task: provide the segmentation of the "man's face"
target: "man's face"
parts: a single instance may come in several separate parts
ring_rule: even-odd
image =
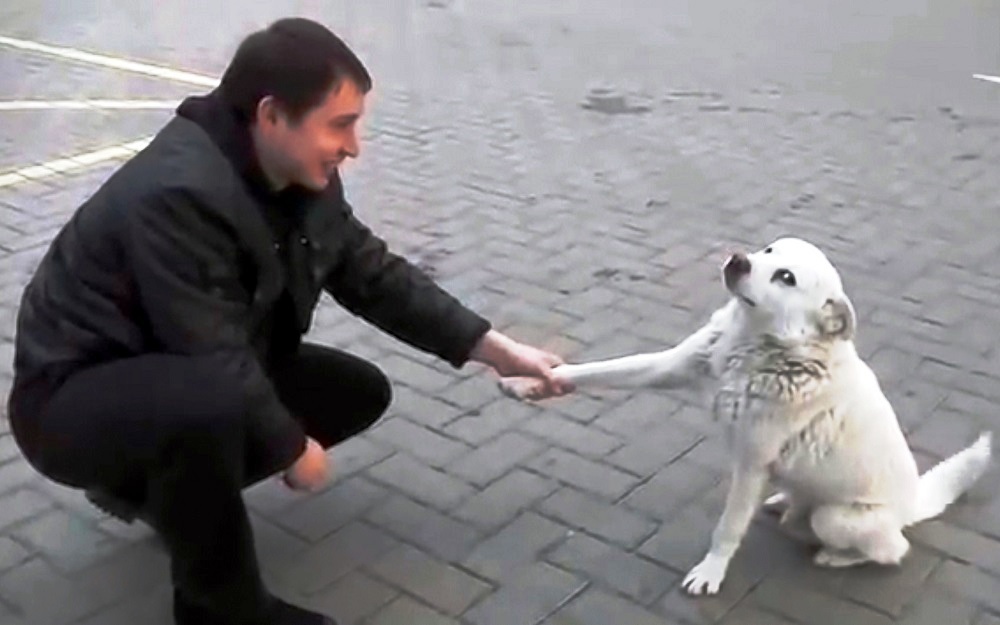
[[[319,104],[305,113],[295,124],[291,123],[285,113],[271,100],[265,100],[258,111],[257,130],[259,155],[263,168],[279,187],[296,183],[316,191],[324,189],[337,168],[347,157],[356,158],[360,151],[357,133],[358,122],[364,111],[364,95],[351,80],[344,80],[339,86],[330,90]]]

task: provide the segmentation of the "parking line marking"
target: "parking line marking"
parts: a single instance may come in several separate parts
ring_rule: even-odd
[[[974,74],[972,77],[991,82],[1000,83],[1000,77],[996,76],[987,75],[981,74]]]
[[[63,110],[172,110],[179,106],[180,101],[164,100],[121,100],[90,99],[86,100],[20,100],[0,101],[0,111]]]
[[[103,54],[95,53],[63,46],[57,46],[0,35],[0,45],[8,47],[76,61],[93,65],[117,69],[185,83],[215,88],[219,84],[219,80],[205,75]]]
[[[58,175],[62,173],[85,168],[108,161],[121,160],[130,157],[147,146],[153,137],[149,136],[141,139],[99,149],[64,158],[54,160],[25,167],[8,172],[0,173],[0,188],[9,187],[29,181],[42,179]]]

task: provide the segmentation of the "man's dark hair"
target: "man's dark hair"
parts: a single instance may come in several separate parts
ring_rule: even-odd
[[[221,80],[220,89],[222,96],[242,114],[247,121],[255,120],[257,106],[262,98],[272,95],[295,124],[307,111],[320,103],[331,88],[339,88],[345,78],[351,80],[363,94],[371,89],[372,79],[361,61],[340,38],[324,26],[314,21],[303,18],[284,18],[273,23],[265,29],[253,33],[242,41]]]

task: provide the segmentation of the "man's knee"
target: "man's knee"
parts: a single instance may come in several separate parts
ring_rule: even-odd
[[[368,381],[366,385],[366,389],[369,396],[369,402],[370,410],[367,416],[367,423],[365,427],[369,427],[382,417],[388,409],[392,402],[393,398],[392,386],[390,381],[383,371],[374,364],[369,363],[369,368]]]

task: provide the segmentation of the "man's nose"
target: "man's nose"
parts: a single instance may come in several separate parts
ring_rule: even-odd
[[[343,150],[346,155],[352,158],[357,158],[360,153],[360,142],[356,133],[357,132],[351,132],[348,139],[345,143]]]

